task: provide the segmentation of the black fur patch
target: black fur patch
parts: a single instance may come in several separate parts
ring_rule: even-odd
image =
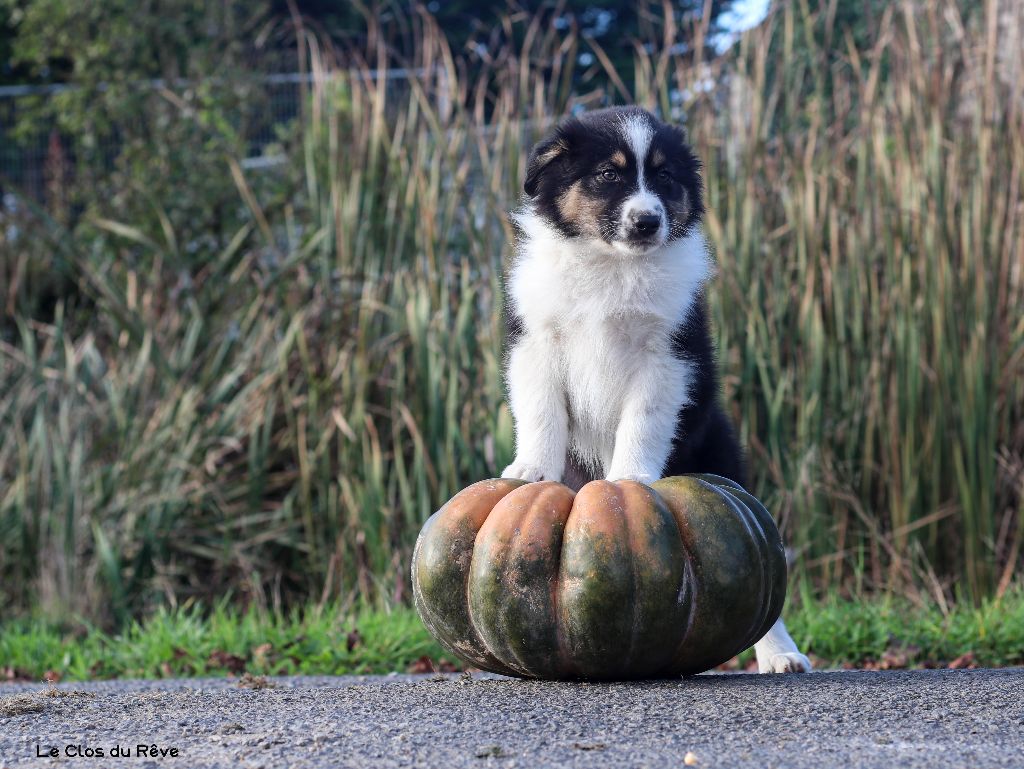
[[[704,299],[702,295],[696,299],[685,321],[677,328],[673,338],[673,355],[693,364],[694,377],[689,394],[691,402],[682,408],[677,417],[676,435],[669,458],[662,473],[663,477],[693,473],[712,473],[729,478],[744,486],[748,485],[745,458],[734,429],[719,402],[719,383],[714,345],[711,338]]]

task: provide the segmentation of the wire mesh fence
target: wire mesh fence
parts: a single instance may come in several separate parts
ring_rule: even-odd
[[[180,81],[149,80],[131,84],[139,105],[136,113],[121,118],[101,131],[68,129],[60,119],[60,99],[85,95],[78,86],[61,84],[0,86],[0,199],[14,195],[45,205],[67,184],[114,171],[125,149],[127,136],[150,135],[159,140],[159,131],[152,131],[147,124],[156,121],[159,109],[168,107],[183,119],[195,119],[195,93],[210,88],[233,96],[217,102],[218,122],[230,133],[243,168],[259,169],[281,164],[285,159],[276,149],[292,122],[301,115],[302,105],[315,76],[309,73],[283,72],[258,76],[242,82],[212,78],[201,81]],[[389,94],[408,95],[410,78],[422,77],[422,70],[393,69],[385,71],[333,71],[328,77],[387,78]],[[101,94],[107,89],[102,83],[96,91]]]

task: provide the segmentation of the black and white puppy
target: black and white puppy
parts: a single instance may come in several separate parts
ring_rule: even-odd
[[[559,480],[577,488],[593,478],[630,479],[649,484],[662,477],[697,472],[715,473],[745,484],[743,456],[732,427],[718,401],[719,384],[703,298],[704,287],[712,273],[712,261],[699,224],[704,212],[699,162],[680,131],[639,108],[611,108],[568,119],[535,147],[528,162],[524,205],[512,216],[519,232],[518,248],[507,279],[508,353],[506,377],[515,430],[516,457],[501,475],[530,481]],[[791,672],[811,669],[779,621],[755,647],[761,672]]]

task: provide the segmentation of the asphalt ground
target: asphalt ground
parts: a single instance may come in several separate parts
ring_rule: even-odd
[[[472,767],[479,769],[514,767],[822,767],[910,767],[979,769],[1024,767],[1024,669],[935,671],[819,672],[803,675],[704,675],[683,679],[634,683],[565,683],[522,681],[491,676],[414,676],[271,679],[272,688],[240,688],[235,680],[112,681],[57,686],[0,685],[0,767]]]

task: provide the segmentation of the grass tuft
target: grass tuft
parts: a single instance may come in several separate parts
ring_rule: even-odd
[[[21,693],[0,698],[0,716],[7,717],[12,717],[32,713],[42,712],[46,707],[45,702],[36,693]]]

